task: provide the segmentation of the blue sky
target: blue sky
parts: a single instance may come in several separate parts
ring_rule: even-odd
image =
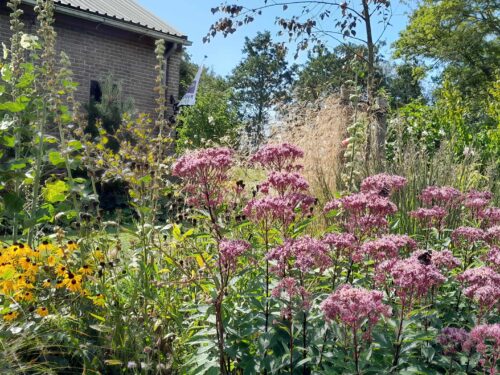
[[[211,8],[220,4],[221,0],[138,0],[138,2],[168,23],[187,35],[193,44],[188,50],[194,62],[199,63],[207,56],[206,65],[217,73],[223,75],[229,74],[242,58],[241,50],[246,36],[252,38],[258,31],[270,30],[274,35],[278,29],[274,24],[275,17],[278,13],[287,14],[290,10],[285,13],[280,9],[266,12],[252,24],[244,26],[235,33],[225,38],[219,34],[214,40],[207,44],[203,43],[202,39],[207,33],[211,24],[217,20],[217,15],[212,15]],[[399,0],[394,0],[392,5],[393,13],[391,22],[392,26],[385,33],[382,39],[390,44],[396,40],[399,33],[406,25],[409,8]],[[240,0],[239,4],[249,6],[263,3],[263,0]],[[388,56],[391,52],[386,48],[384,52]],[[377,25],[372,26],[376,35]],[[330,45],[334,46],[336,42],[331,41]],[[305,58],[301,57],[298,62]]]

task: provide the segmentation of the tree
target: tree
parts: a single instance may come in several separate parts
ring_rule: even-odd
[[[297,44],[297,55],[300,50],[307,50],[311,45],[324,46],[326,41],[331,38],[345,45],[347,40],[364,44],[367,49],[367,55],[365,59],[367,64],[367,96],[369,104],[374,104],[377,90],[376,81],[376,53],[377,47],[390,21],[391,15],[390,0],[316,1],[312,0],[274,1],[262,0],[258,6],[247,7],[226,2],[212,9],[212,13],[222,13],[221,18],[213,24],[204,40],[209,41],[219,33],[226,36],[235,32],[237,28],[252,22],[267,9],[276,8],[289,13],[290,17],[277,16],[276,22],[281,28],[281,35],[289,36],[289,41],[295,40]],[[383,116],[375,115],[376,107],[370,107],[376,131],[376,149],[378,159],[382,159],[385,145],[386,124]],[[380,31],[375,34],[372,24],[380,24]],[[357,33],[361,27],[363,33]]]
[[[390,95],[391,102],[391,106],[398,108],[409,103],[414,100],[423,98],[421,83],[422,78],[425,73],[424,69],[420,65],[409,63],[402,63],[404,64],[397,65],[392,68],[392,73],[387,78],[387,90]]]
[[[268,121],[269,111],[277,102],[285,100],[289,97],[289,90],[293,81],[294,67],[289,67],[286,56],[287,51],[283,44],[273,42],[269,32],[260,33],[253,39],[246,38],[243,50],[244,58],[233,71],[230,80],[232,85],[235,89],[235,96],[243,116],[248,122],[247,131],[256,135],[257,141],[263,136],[265,123]]]
[[[328,94],[339,91],[342,85],[347,81],[355,81],[357,85],[366,90],[367,86],[367,70],[366,57],[368,52],[366,47],[362,45],[349,44],[345,45],[340,45],[331,50],[321,47],[317,48],[312,52],[308,52],[308,59],[303,68],[298,74],[298,78],[295,84],[295,91],[299,100],[306,101],[314,101],[324,94]],[[377,86],[381,86],[386,79],[379,67],[384,62],[378,54],[376,62],[376,75],[375,79]]]
[[[500,32],[500,24],[498,16],[498,0],[424,0],[411,16],[407,28],[401,33],[401,37],[396,43],[396,57],[418,59],[424,62],[430,62],[432,66],[438,65],[445,68],[445,77],[460,86],[461,92],[477,95],[477,89],[484,91],[487,85],[495,79],[495,71],[500,69],[500,45],[498,37]]]
[[[206,146],[206,141],[219,141],[223,138],[226,137],[230,143],[235,140],[240,123],[237,108],[233,99],[233,91],[230,87],[226,79],[216,75],[212,72],[204,72],[202,75],[195,105],[187,107],[182,107],[177,117],[177,150],[181,151],[188,148],[196,148]],[[199,68],[194,63],[194,72]]]

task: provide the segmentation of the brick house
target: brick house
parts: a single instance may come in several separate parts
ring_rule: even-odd
[[[132,0],[53,0],[56,6],[54,27],[58,35],[56,48],[67,53],[71,61],[74,80],[80,84],[75,95],[78,101],[85,103],[100,90],[99,83],[106,76],[112,74],[114,78],[122,81],[124,94],[133,98],[137,110],[141,112],[153,113],[155,95],[154,90],[156,75],[154,68],[156,64],[155,49],[155,40],[164,39],[167,45],[165,56],[167,71],[166,81],[168,102],[178,99],[180,63],[184,46],[190,45],[188,38]],[[36,0],[23,0],[23,5],[25,29],[27,33],[34,33],[36,29],[36,17],[33,10]],[[0,5],[0,42],[6,42],[9,37],[9,10],[6,6],[6,0],[1,0]]]

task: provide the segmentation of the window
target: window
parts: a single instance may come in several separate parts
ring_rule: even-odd
[[[98,81],[92,80],[91,79],[90,86],[90,101],[99,102],[101,102],[102,94],[101,86],[100,85]]]

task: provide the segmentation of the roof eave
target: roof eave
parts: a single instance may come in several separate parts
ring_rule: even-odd
[[[189,41],[186,36],[178,36],[167,33],[154,30],[132,23],[133,22],[119,20],[101,15],[95,14],[90,12],[64,5],[56,4],[55,7],[56,12],[67,15],[99,23],[135,33],[149,36],[155,39],[163,39],[170,42],[179,43],[186,46],[192,45],[192,42]],[[36,0],[22,0],[27,4],[35,6],[36,4]]]

